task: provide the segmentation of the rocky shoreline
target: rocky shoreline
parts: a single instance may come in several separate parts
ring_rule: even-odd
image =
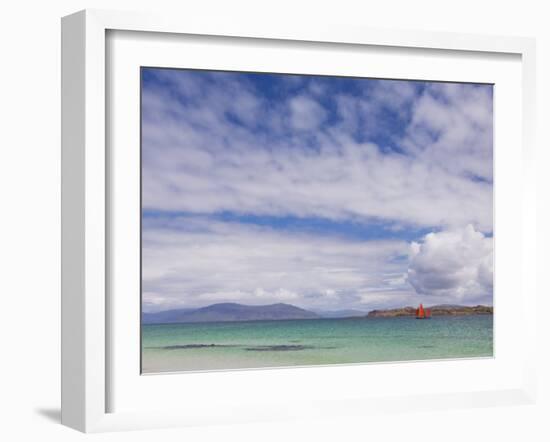
[[[453,316],[476,315],[482,315],[493,314],[493,307],[481,305],[473,306],[458,306],[436,305],[429,308],[432,316]],[[416,308],[408,306],[400,308],[377,310],[373,310],[368,313],[367,317],[391,317],[414,316],[416,315]]]

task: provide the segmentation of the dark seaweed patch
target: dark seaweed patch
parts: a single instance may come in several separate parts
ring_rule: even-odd
[[[172,345],[161,347],[162,349],[169,350],[191,349],[212,348],[218,348],[223,347],[221,348],[230,347],[235,347],[234,345],[216,344],[187,344],[183,345]]]
[[[296,351],[312,349],[316,348],[312,346],[300,345],[268,345],[264,346],[247,347],[246,351],[256,351],[260,352],[265,351]]]
[[[247,351],[268,352],[269,351],[281,352],[288,351],[296,351],[318,349],[334,349],[337,347],[318,347],[307,345],[266,345],[264,346],[260,346],[248,347],[244,349]]]

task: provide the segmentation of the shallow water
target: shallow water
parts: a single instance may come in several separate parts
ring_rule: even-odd
[[[293,320],[182,324],[142,325],[142,372],[149,373],[172,371],[207,370],[337,364],[475,357],[493,356],[493,315],[473,315],[469,316],[440,316],[425,320],[417,320],[413,317]]]

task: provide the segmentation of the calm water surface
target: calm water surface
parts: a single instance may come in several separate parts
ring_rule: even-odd
[[[413,317],[388,318],[330,319],[238,322],[182,324],[142,325],[142,372],[147,373],[171,371],[180,371],[314,365],[472,357],[485,357],[493,355],[493,315],[473,315],[469,316],[440,316],[425,320],[417,320]]]

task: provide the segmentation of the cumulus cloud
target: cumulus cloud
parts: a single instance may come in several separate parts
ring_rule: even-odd
[[[464,228],[427,234],[420,243],[413,242],[411,246],[411,256],[407,280],[419,294],[433,297],[433,302],[463,302],[470,303],[479,302],[492,303],[493,285],[493,239],[474,229],[471,224]]]

